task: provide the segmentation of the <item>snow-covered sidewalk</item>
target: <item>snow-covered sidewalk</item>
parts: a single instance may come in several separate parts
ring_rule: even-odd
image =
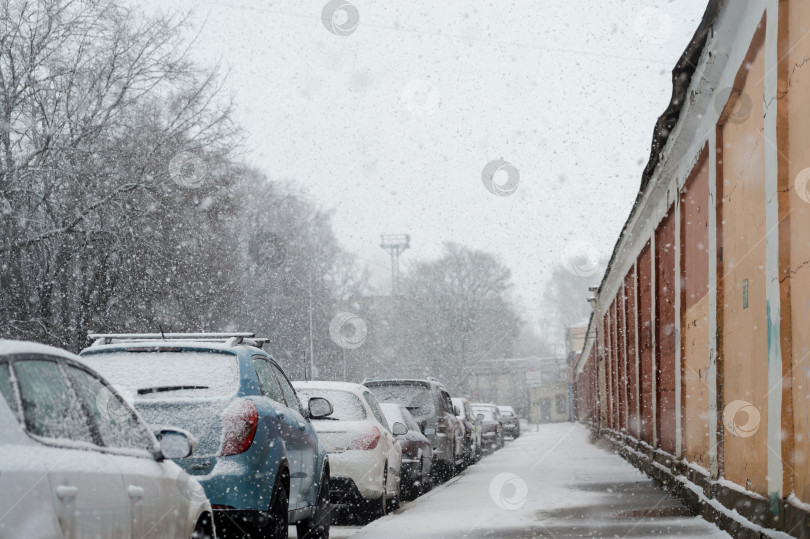
[[[589,430],[578,424],[542,424],[536,432],[531,425],[522,436],[447,483],[390,515],[368,525],[352,537],[396,539],[419,537],[447,538],[508,537],[730,537],[715,526],[691,514],[682,504],[657,487],[645,476],[617,455],[591,443]]]

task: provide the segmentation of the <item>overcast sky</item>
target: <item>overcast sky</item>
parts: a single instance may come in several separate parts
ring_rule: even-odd
[[[337,11],[333,26],[322,21],[324,1],[216,0],[143,0],[149,8],[192,10],[199,35],[194,55],[203,63],[221,62],[228,71],[227,88],[237,103],[238,119],[248,134],[245,159],[273,178],[291,180],[303,187],[319,205],[334,210],[333,224],[340,241],[375,272],[375,284],[387,292],[389,284],[389,257],[379,246],[380,233],[410,233],[411,249],[402,255],[402,263],[438,255],[443,242],[452,241],[496,253],[513,271],[517,298],[537,316],[550,267],[585,249],[587,256],[608,257],[637,193],[655,122],[667,105],[671,94],[671,70],[699,23],[707,0],[527,0],[523,1],[351,0],[360,22],[353,28],[353,13]],[[499,158],[513,165],[519,176],[517,188],[508,196],[493,195],[483,184],[482,173],[488,163]],[[507,180],[506,171],[495,176],[496,186]]]

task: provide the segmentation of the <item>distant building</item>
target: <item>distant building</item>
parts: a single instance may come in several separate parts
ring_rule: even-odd
[[[529,413],[529,396],[527,386],[527,358],[507,358],[482,361],[476,365],[474,372],[467,376],[466,385],[468,397],[472,402],[493,402],[500,405],[508,405],[513,407],[519,416],[526,417]]]
[[[570,379],[568,366],[564,358],[546,357],[548,358],[529,358],[526,363],[526,374],[530,405],[528,418],[531,423],[544,423],[568,421],[570,410]]]

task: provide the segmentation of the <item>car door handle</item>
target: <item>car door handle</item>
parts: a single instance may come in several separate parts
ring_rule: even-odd
[[[78,488],[74,486],[64,485],[60,485],[56,487],[55,492],[57,497],[64,500],[65,499],[74,498],[78,492]]]
[[[134,485],[129,485],[126,490],[129,497],[133,499],[138,499],[142,498],[144,494],[144,490],[142,487]]]

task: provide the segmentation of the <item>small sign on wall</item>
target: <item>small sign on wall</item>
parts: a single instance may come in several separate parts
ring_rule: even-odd
[[[743,309],[749,308],[748,307],[748,279],[744,279],[743,282]]]

